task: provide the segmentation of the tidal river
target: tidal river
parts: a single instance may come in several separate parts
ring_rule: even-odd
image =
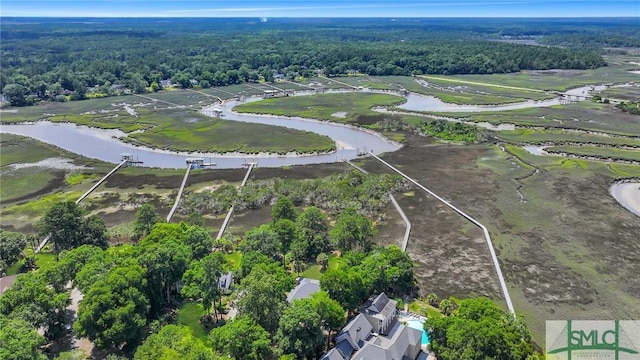
[[[234,153],[230,154],[188,153],[180,153],[150,148],[138,147],[120,141],[126,134],[118,130],[109,130],[92,128],[70,124],[56,124],[44,121],[31,124],[5,125],[0,126],[0,133],[9,133],[27,136],[81,155],[113,163],[119,162],[122,153],[132,154],[137,160],[142,161],[142,166],[162,168],[185,168],[185,159],[189,157],[202,157],[207,162],[215,162],[217,168],[241,168],[244,163],[257,161],[260,167],[275,167],[337,162],[356,158],[359,152],[371,152],[378,154],[398,150],[400,145],[389,140],[374,132],[342,124],[292,117],[269,115],[255,115],[234,113],[231,108],[241,103],[237,101],[229,101],[222,105],[218,104],[202,110],[204,114],[211,115],[214,107],[221,109],[224,118],[230,120],[280,126],[317,133],[328,136],[336,142],[338,150],[328,154],[300,154],[292,153],[285,155],[268,154],[264,153],[254,155]],[[495,111],[529,107],[550,106],[558,103],[559,99],[537,102],[524,102],[515,104],[488,106],[463,106],[445,103],[437,98],[415,94],[408,94],[406,103],[401,106],[406,109],[436,111]],[[593,87],[582,87],[568,92],[583,94]],[[254,98],[246,101],[259,100]]]
[[[180,153],[134,146],[120,141],[119,138],[127,135],[123,131],[92,128],[70,124],[59,124],[43,121],[31,124],[5,125],[0,126],[0,132],[27,136],[59,147],[68,151],[92,158],[114,163],[119,162],[122,153],[132,154],[136,159],[143,162],[141,166],[163,168],[182,168],[186,166],[185,159],[189,157],[204,157],[206,162],[215,162],[217,168],[241,168],[245,162],[257,161],[260,167],[275,167],[336,162],[356,158],[359,152],[372,152],[376,154],[394,151],[400,148],[399,144],[393,142],[373,132],[345,125],[299,118],[237,114],[230,109],[239,103],[230,102],[223,106],[225,119],[239,121],[282,126],[313,132],[331,137],[336,142],[338,150],[327,154],[299,154],[291,153],[286,155],[268,154],[264,153],[252,155],[246,154],[230,154]]]

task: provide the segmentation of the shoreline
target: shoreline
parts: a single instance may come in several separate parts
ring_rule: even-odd
[[[123,140],[122,138],[128,134],[119,129],[109,129],[85,125],[80,125],[73,122],[54,122],[44,119],[37,121],[31,121],[9,124],[5,124],[6,126],[19,125],[29,125],[48,124],[54,126],[74,126],[90,133],[94,136],[103,140],[116,142],[123,146],[133,149],[154,152],[154,153],[184,156],[217,157],[222,158],[227,157],[232,158],[245,156],[245,157],[268,158],[280,158],[284,157],[288,158],[303,157],[322,155],[329,155],[344,149],[352,149],[348,144],[341,142],[339,143],[334,140],[336,147],[334,150],[327,152],[309,152],[301,153],[297,152],[279,153],[262,151],[253,153],[243,152],[206,153],[195,150],[193,151],[181,151],[164,149],[141,145],[137,145]],[[2,131],[0,128],[0,133],[13,134],[9,131]]]
[[[609,188],[609,192],[620,205],[632,213],[640,217],[640,180],[634,180],[632,181],[623,181],[612,184]]]

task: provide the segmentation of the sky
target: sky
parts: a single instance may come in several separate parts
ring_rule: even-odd
[[[640,0],[434,0],[430,1],[416,0],[346,0],[342,1],[330,0],[264,0],[260,1],[250,0],[183,0],[0,0],[0,16],[41,17],[385,17],[389,18],[398,17],[640,17]]]

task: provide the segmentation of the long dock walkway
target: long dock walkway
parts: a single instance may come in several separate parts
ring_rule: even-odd
[[[114,173],[129,161],[129,159],[125,159],[115,167],[95,184],[86,192],[75,201],[76,204],[78,204],[94,191],[98,187],[105,181]],[[34,251],[35,254],[39,253],[42,249],[48,242],[51,236],[49,233],[42,241]]]
[[[177,195],[175,202],[166,218],[166,222],[170,222],[178,205],[184,190],[192,165],[188,164],[185,174]]]
[[[90,194],[106,180],[115,172],[129,161],[128,159],[125,159],[114,168],[95,184],[85,193],[80,197],[77,199],[75,203],[78,204],[83,200]]]
[[[389,193],[389,198],[396,209],[405,223],[406,224],[405,233],[403,238],[402,247],[401,247],[403,251],[406,251],[408,244],[409,239],[412,225],[408,218],[402,209],[393,195]],[[358,166],[346,159],[345,162],[359,171],[363,173],[368,174],[369,172]]]
[[[492,242],[490,235],[487,228],[477,220],[470,216],[447,201],[422,185],[412,178],[397,169],[371,152],[371,156],[400,175],[450,208],[477,226],[482,229],[488,246],[495,269],[497,273],[501,288],[506,301],[509,312],[515,317],[515,312],[508,289],[501,270]]]
[[[216,240],[219,240],[222,236],[234,211],[234,206],[232,205],[224,220],[222,225],[216,237]],[[246,174],[240,186],[238,187],[242,188],[246,183],[252,170],[257,163],[253,162],[248,164],[248,169]]]

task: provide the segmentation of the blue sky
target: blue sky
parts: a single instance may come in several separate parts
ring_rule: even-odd
[[[430,1],[412,0],[348,0],[344,1],[326,0],[274,0],[252,1],[202,0],[65,0],[0,0],[0,15],[5,16],[15,16],[80,17],[84,16],[103,17],[621,17],[640,17],[640,0],[472,0],[434,0]]]

